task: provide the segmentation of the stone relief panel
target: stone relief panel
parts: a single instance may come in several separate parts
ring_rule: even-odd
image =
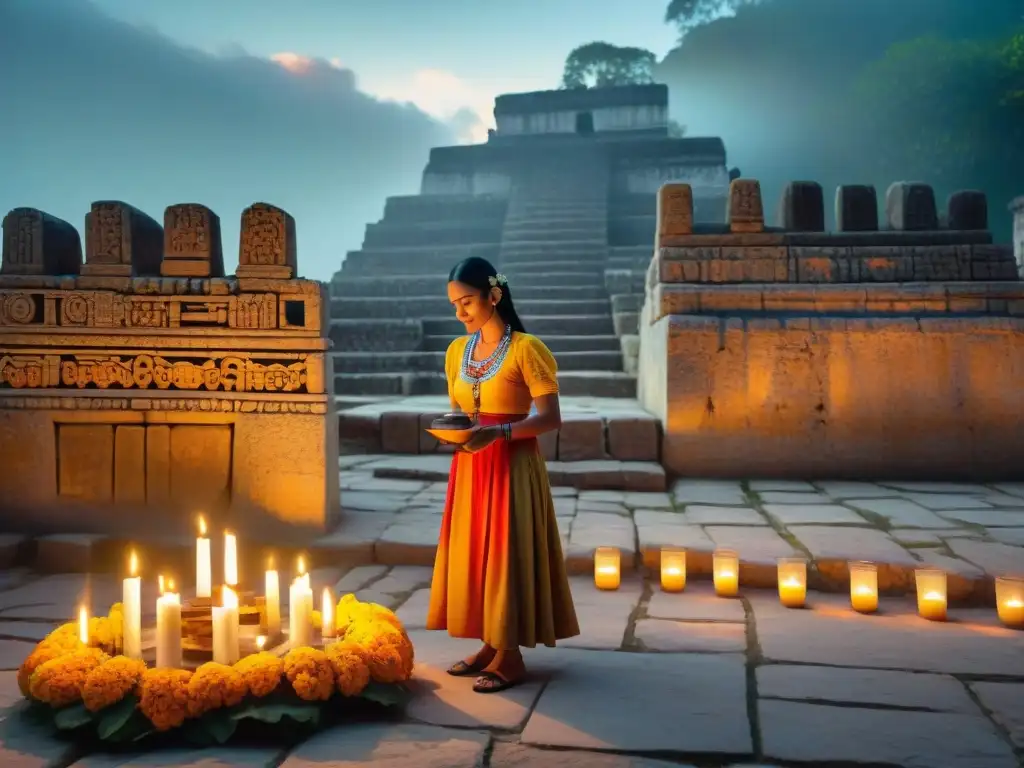
[[[264,203],[256,203],[243,211],[240,231],[239,264],[236,275],[240,277],[294,278],[296,270],[296,243],[295,222],[292,216],[278,207]]]

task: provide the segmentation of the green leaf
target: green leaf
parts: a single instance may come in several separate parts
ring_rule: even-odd
[[[103,740],[117,740],[115,735],[124,728],[136,711],[138,700],[133,694],[129,694],[120,701],[106,708],[101,711],[97,731],[99,738]]]
[[[230,716],[236,721],[246,719],[272,724],[280,723],[283,718],[316,726],[319,722],[320,714],[320,707],[312,703],[287,704],[281,703],[253,703],[234,712]]]
[[[210,712],[203,716],[200,721],[214,742],[218,744],[223,744],[227,742],[235,732],[238,722],[233,716],[231,712],[222,709]]]
[[[396,684],[385,684],[370,682],[360,695],[364,699],[380,704],[387,707],[404,706],[411,697],[410,691],[403,686]]]
[[[78,703],[56,711],[54,718],[54,723],[59,730],[74,730],[83,727],[92,723],[96,716],[91,712],[82,703]]]

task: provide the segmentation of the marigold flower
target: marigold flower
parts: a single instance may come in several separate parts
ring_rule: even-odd
[[[335,685],[334,670],[326,654],[322,650],[305,647],[291,649],[284,657],[284,673],[298,696],[307,701],[318,701],[327,700],[332,695]]]
[[[87,676],[91,671],[111,658],[101,650],[93,648],[80,648],[47,661],[36,668],[29,681],[30,695],[35,699],[57,708],[69,705],[81,699],[81,692]]]
[[[380,644],[369,652],[368,665],[371,677],[374,681],[387,684],[400,682],[408,679],[405,663],[397,648],[389,644]]]
[[[90,712],[97,712],[120,701],[127,695],[135,692],[148,667],[143,661],[122,656],[115,656],[89,672],[85,679],[81,692],[84,705]]]
[[[146,670],[139,686],[139,708],[158,731],[165,731],[181,725],[187,716],[189,696],[188,689],[192,673],[182,669],[156,668]]]
[[[246,684],[241,674],[231,666],[215,662],[209,662],[199,666],[188,683],[188,713],[190,717],[198,717],[214,709],[233,706],[241,701],[246,693]]]
[[[114,613],[113,618],[103,617],[93,617],[89,619],[89,646],[103,649],[106,653],[113,654],[117,652],[123,631],[123,618]]]
[[[45,663],[69,653],[69,649],[56,642],[45,640],[39,643],[36,647],[22,663],[18,671],[17,678],[20,691],[26,697],[30,696],[30,682],[32,675],[36,669]]]
[[[370,680],[370,674],[364,653],[356,646],[342,642],[332,643],[325,651],[333,669],[337,689],[343,696],[350,697],[359,695],[366,687]]]
[[[284,670],[284,661],[274,654],[265,651],[244,657],[234,665],[235,670],[241,675],[249,693],[256,697],[263,697],[273,692],[279,686]]]

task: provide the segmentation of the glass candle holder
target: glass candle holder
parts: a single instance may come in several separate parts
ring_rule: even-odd
[[[618,548],[608,547],[600,547],[595,550],[594,561],[594,572],[595,586],[602,590],[617,590],[620,584],[620,553]]]
[[[858,561],[849,563],[851,607],[856,611],[862,613],[872,613],[878,610],[878,590],[877,567],[874,563]]]
[[[915,571],[915,578],[917,593],[918,612],[921,617],[933,621],[945,621],[947,617],[947,576],[943,570],[934,568],[922,568]]]
[[[716,594],[722,597],[734,597],[738,595],[739,579],[739,560],[738,553],[732,550],[720,549],[713,552],[713,578]]]
[[[671,548],[662,548],[661,553],[660,569],[661,587],[664,592],[680,592],[684,590],[686,582],[686,550]]]
[[[995,583],[996,600],[998,617],[1004,625],[1014,628],[1024,628],[1024,577],[1008,576],[1001,576],[996,578]]]
[[[807,562],[801,558],[779,558],[777,568],[777,577],[780,602],[787,608],[801,608],[805,605],[807,581]]]

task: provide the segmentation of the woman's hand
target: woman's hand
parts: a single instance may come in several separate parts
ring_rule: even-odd
[[[461,446],[461,450],[470,453],[475,453],[483,450],[498,440],[502,438],[502,432],[500,426],[475,426],[469,439]]]

